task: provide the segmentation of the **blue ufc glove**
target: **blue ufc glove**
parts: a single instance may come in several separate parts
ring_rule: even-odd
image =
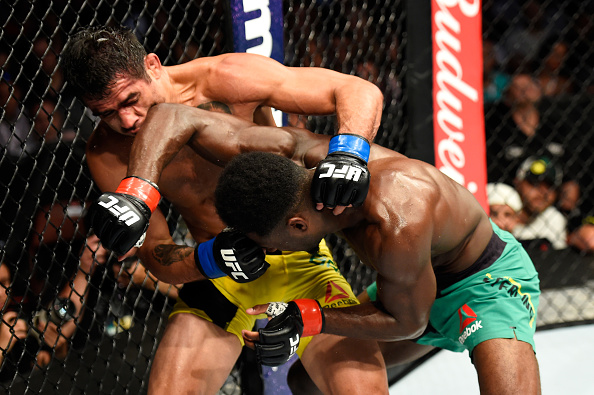
[[[319,163],[315,171],[311,189],[314,203],[322,203],[326,207],[333,208],[337,206],[361,206],[366,198],[369,189],[370,175],[367,167],[370,151],[370,144],[366,139],[360,136],[351,134],[340,134],[334,136],[330,141],[328,154],[326,158]]]
[[[262,248],[242,233],[234,230],[225,230],[214,238],[197,246],[195,250],[195,261],[196,265],[202,274],[207,278],[216,278],[227,276],[231,277],[235,282],[244,283],[252,281],[258,278],[264,274],[270,265],[265,259],[266,255]]]

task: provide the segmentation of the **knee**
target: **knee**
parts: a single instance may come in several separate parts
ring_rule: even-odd
[[[300,360],[296,360],[291,367],[287,375],[287,382],[292,394],[297,395],[301,394],[308,395],[321,394],[321,393],[305,369],[303,365]]]

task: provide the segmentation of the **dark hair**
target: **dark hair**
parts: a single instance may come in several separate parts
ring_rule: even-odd
[[[225,168],[221,174],[215,192],[215,205],[218,213],[222,220],[229,226],[244,233],[249,233],[253,232],[261,236],[266,236],[298,205],[304,192],[303,188],[306,184],[307,176],[307,171],[286,158],[275,154],[259,152],[253,152],[236,156]]]
[[[123,27],[89,27],[79,31],[70,38],[61,56],[61,63],[65,73],[66,80],[78,98],[98,100],[105,98],[110,92],[116,78],[120,75],[128,76],[138,79],[149,79],[146,71],[144,62],[147,52],[130,29]]]

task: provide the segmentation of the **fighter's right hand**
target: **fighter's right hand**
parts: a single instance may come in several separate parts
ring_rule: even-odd
[[[238,283],[245,283],[255,280],[264,274],[270,265],[265,259],[266,255],[262,248],[242,233],[234,230],[228,230],[226,229],[214,238],[197,246],[195,252],[195,261],[196,265],[202,274],[208,278],[216,278],[228,276]]]
[[[150,216],[157,206],[161,196],[157,187],[153,182],[132,176],[123,179],[114,193],[104,193],[90,207],[88,217],[90,225],[101,241],[104,247],[115,252],[119,255],[123,255],[132,248],[141,246],[149,223]]]

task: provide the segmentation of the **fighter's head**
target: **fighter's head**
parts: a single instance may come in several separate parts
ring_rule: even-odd
[[[262,246],[282,250],[315,250],[319,242],[324,235],[314,231],[310,214],[315,212],[309,189],[311,178],[308,170],[281,156],[269,153],[253,152],[236,156],[225,168],[220,177],[215,193],[215,203],[218,214],[227,225],[244,233]]]
[[[71,38],[65,49],[62,62],[68,83],[74,90],[76,94],[91,110],[114,130],[127,135],[134,135],[140,128],[150,107],[165,100],[165,96],[156,82],[162,75],[162,66],[156,54],[147,54],[131,30],[124,28],[94,28],[81,30]]]
[[[132,31],[123,27],[89,27],[79,31],[70,38],[62,54],[62,63],[68,83],[78,97],[83,100],[101,100],[108,96],[117,79],[126,76],[136,79],[150,80],[145,68],[145,57],[147,53]]]

